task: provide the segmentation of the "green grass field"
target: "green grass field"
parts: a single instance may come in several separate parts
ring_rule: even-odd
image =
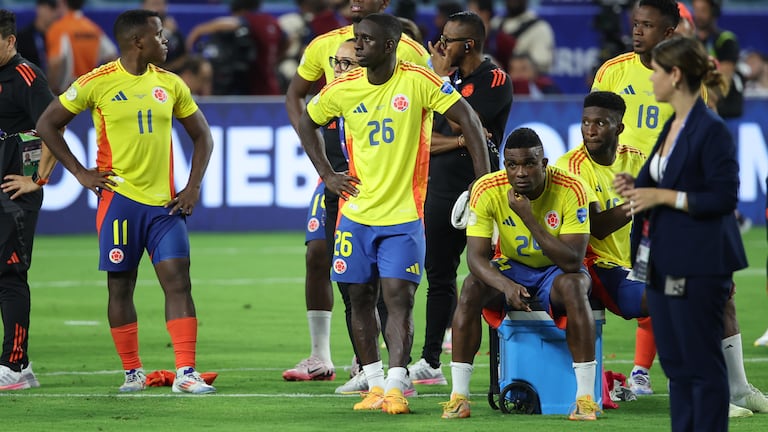
[[[410,399],[413,414],[398,416],[369,412],[353,412],[351,408],[357,397],[333,395],[334,388],[346,380],[352,352],[344,325],[343,306],[338,294],[333,322],[332,351],[338,374],[336,381],[301,383],[282,381],[281,372],[309,354],[303,282],[303,233],[235,234],[192,234],[192,286],[199,318],[198,370],[219,372],[216,395],[198,397],[173,395],[169,388],[152,388],[135,395],[118,395],[117,388],[122,382],[121,364],[112,344],[106,317],[105,275],[97,271],[96,235],[40,237],[36,240],[32,275],[32,320],[29,352],[42,387],[0,394],[2,421],[7,430],[40,431],[111,431],[200,430],[317,431],[321,430],[484,431],[513,427],[526,432],[569,430],[654,431],[670,429],[665,380],[657,363],[651,371],[657,395],[622,403],[619,410],[608,410],[599,421],[586,424],[565,421],[563,416],[504,415],[491,409],[486,401],[489,377],[489,357],[479,354],[472,383],[473,403],[471,419],[452,421],[441,420],[439,402],[447,400],[451,386],[416,386],[421,395]],[[751,346],[768,326],[765,272],[765,227],[753,229],[745,236],[751,267],[737,274],[737,304],[744,343],[745,365],[751,383],[768,392],[768,348]],[[173,354],[163,319],[163,296],[147,259],[140,270],[137,298],[142,359],[146,370],[173,369]],[[633,357],[635,324],[609,315],[604,331],[605,368],[629,374]],[[416,300],[414,357],[418,358],[423,338],[426,287],[420,287]],[[768,431],[768,413],[730,422],[732,431]],[[447,365],[451,356],[443,354],[442,361]]]

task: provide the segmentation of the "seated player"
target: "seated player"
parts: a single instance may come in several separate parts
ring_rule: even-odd
[[[450,401],[444,403],[443,418],[464,418],[470,416],[468,396],[474,356],[481,344],[481,313],[484,307],[499,311],[506,309],[530,311],[529,302],[535,297],[561,328],[565,327],[567,341],[574,361],[573,365],[577,383],[576,404],[569,418],[575,420],[595,420],[599,409],[593,395],[596,372],[595,349],[595,326],[588,298],[591,282],[587,271],[582,264],[589,239],[589,222],[587,194],[579,180],[558,168],[548,166],[540,139],[532,129],[521,128],[514,131],[507,137],[504,148],[504,169],[481,177],[472,188],[467,235],[467,258],[470,274],[464,281],[453,321],[453,361],[451,365],[453,387]],[[498,257],[490,261],[494,221],[499,228]]]

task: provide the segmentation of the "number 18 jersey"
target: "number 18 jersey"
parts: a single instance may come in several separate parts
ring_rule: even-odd
[[[656,101],[650,79],[652,71],[643,65],[638,54],[630,52],[618,56],[604,63],[597,72],[592,87],[592,91],[609,91],[620,95],[626,103],[626,111],[623,118],[625,128],[621,136],[622,143],[639,149],[646,157],[650,154],[665,123],[675,112],[670,104]]]
[[[116,173],[113,179],[118,183],[115,192],[140,203],[148,205],[163,205],[174,196],[172,148],[172,117],[185,118],[195,113],[199,109],[191,96],[189,89],[179,77],[150,63],[146,72],[139,76],[128,73],[118,59],[79,77],[59,99],[65,109],[75,114],[91,108],[98,149],[96,164],[100,171],[112,170]]]

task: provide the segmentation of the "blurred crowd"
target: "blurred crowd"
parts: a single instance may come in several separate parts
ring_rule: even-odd
[[[277,16],[261,11],[262,0],[230,0],[228,15],[217,17],[188,29],[181,29],[168,11],[168,0],[141,0],[141,7],[159,12],[163,18],[168,42],[168,58],[163,67],[179,74],[187,83],[195,95],[283,95],[295,72],[306,46],[317,36],[350,23],[349,12],[351,3],[371,0],[295,0],[296,11]],[[513,82],[514,94],[535,98],[561,93],[556,83],[549,75],[555,56],[555,34],[550,24],[530,7],[528,0],[504,0],[502,9],[492,0],[442,0],[435,5],[434,28],[440,29],[449,15],[468,9],[482,17],[487,30],[486,55],[508,72]],[[35,18],[25,29],[19,29],[18,49],[22,56],[39,65],[47,73],[53,92],[62,92],[76,76],[114,58],[117,52],[108,35],[81,11],[86,0],[35,0]],[[689,34],[705,42],[714,34],[729,33],[733,35],[724,51],[720,40],[710,41],[710,54],[719,61],[726,75],[732,77],[733,87],[739,96],[768,96],[768,54],[753,50],[739,51],[737,29],[724,33],[716,27],[722,0],[692,0],[685,12]],[[416,24],[416,5],[414,0],[399,0],[388,9],[403,21],[414,39],[435,44],[441,35]],[[603,48],[605,58],[630,50],[620,35]],[[696,3],[706,3],[711,14]],[[632,7],[631,1],[627,0],[624,7]],[[595,20],[608,23],[604,16]]]

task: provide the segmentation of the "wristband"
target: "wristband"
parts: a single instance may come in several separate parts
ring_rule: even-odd
[[[44,178],[40,177],[38,172],[36,170],[32,175],[32,181],[36,183],[38,185],[42,187],[48,183],[48,178]]]
[[[680,210],[684,209],[685,204],[686,200],[686,195],[683,191],[678,191],[676,196],[675,207],[676,209],[680,209]]]

